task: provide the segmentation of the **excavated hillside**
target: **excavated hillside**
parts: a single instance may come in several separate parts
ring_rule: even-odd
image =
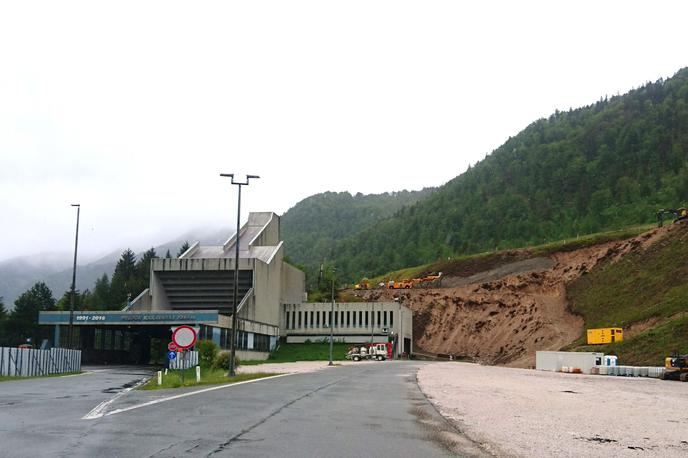
[[[533,256],[529,250],[510,250],[492,258],[501,259],[504,263],[464,263],[462,267],[454,270],[459,275],[445,276],[440,287],[399,290],[380,289],[354,292],[364,300],[392,300],[397,296],[414,311],[414,342],[416,349],[430,353],[450,354],[471,359],[482,363],[526,367],[534,366],[535,350],[557,350],[579,339],[583,332],[583,318],[571,313],[567,301],[567,284],[602,264],[614,263],[630,253],[644,250],[677,229],[680,225],[672,225],[654,229],[635,237],[602,243],[571,251],[560,251],[541,256]]]

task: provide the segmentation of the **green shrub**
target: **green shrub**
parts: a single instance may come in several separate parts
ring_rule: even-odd
[[[220,351],[214,360],[213,364],[213,368],[218,369],[229,370],[230,351]],[[240,367],[240,361],[239,357],[235,355],[235,367]]]
[[[196,349],[199,354],[199,363],[202,368],[207,368],[212,367],[218,354],[219,348],[213,341],[209,340],[202,340],[196,343]]]

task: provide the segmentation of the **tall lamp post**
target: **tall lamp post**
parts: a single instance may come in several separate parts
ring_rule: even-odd
[[[335,270],[333,267],[332,271],[331,288],[331,308],[329,324],[330,328],[330,334],[329,357],[329,362],[328,366],[333,366],[333,334],[334,312],[335,297],[334,294],[334,276]]]
[[[69,348],[73,348],[73,320],[74,316],[75,296],[75,284],[76,270],[77,260],[78,238],[79,227],[80,209],[80,204],[71,204],[72,207],[77,207],[77,215],[76,230],[75,243],[73,265],[73,271],[71,287],[70,309],[69,320]]]
[[[238,291],[239,271],[239,251],[241,199],[241,186],[248,185],[251,178],[259,179],[258,175],[246,175],[246,182],[239,182],[234,180],[234,174],[220,174],[220,176],[231,178],[231,184],[238,186],[237,220],[235,242],[235,265],[234,274],[233,297],[232,320],[230,351],[229,371],[228,376],[233,377],[236,375],[235,366],[236,330],[237,324]]]

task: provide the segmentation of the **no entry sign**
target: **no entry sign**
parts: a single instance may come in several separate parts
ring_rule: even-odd
[[[175,345],[180,349],[187,349],[193,347],[196,341],[197,337],[195,329],[190,326],[186,325],[182,325],[175,328],[172,335],[172,340]]]

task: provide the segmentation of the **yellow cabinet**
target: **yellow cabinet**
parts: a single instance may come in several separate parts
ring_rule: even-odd
[[[605,344],[619,342],[623,341],[623,332],[622,328],[600,328],[596,329],[587,329],[587,344]]]

